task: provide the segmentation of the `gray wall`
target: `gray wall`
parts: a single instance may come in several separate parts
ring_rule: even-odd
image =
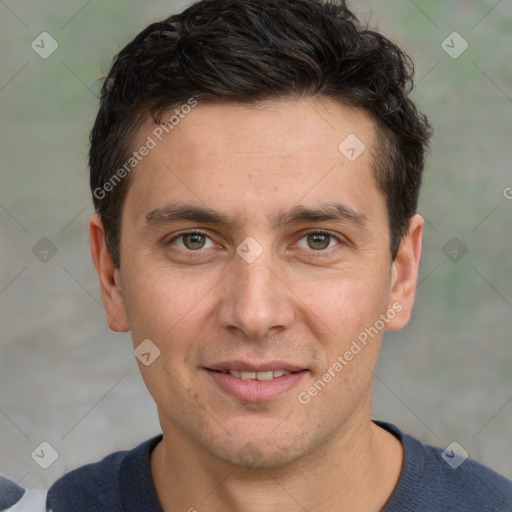
[[[98,78],[107,71],[113,55],[150,22],[180,9],[186,3],[156,0],[142,3],[134,0],[46,2],[4,0],[0,4],[0,107],[1,111],[0,258],[0,471],[28,486],[45,486],[70,468],[97,459],[114,450],[127,448],[159,431],[155,409],[137,371],[129,335],[112,334],[106,326],[96,276],[90,259],[86,225],[92,210],[88,191],[87,148],[89,131],[97,109]],[[436,128],[420,208],[427,222],[415,313],[409,325],[400,333],[388,333],[376,378],[374,417],[392,422],[425,441],[443,447],[456,440],[472,456],[512,479],[512,343],[512,198],[512,169],[512,2],[505,0],[445,1],[371,0],[350,2],[356,11],[402,45],[416,61],[418,85],[412,95]],[[53,445],[60,457],[47,469],[42,469],[30,456],[43,440]],[[35,38],[45,30],[58,42],[58,49],[44,60],[30,46],[35,39],[40,53],[50,51],[50,39]],[[462,41],[450,36],[442,48],[442,42],[456,30],[470,45],[457,59]],[[33,252],[48,251],[46,263],[35,256]]]

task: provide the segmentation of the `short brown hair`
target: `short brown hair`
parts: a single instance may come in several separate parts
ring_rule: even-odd
[[[182,12],[147,27],[117,55],[102,88],[100,108],[91,134],[90,159],[90,182],[95,209],[102,217],[109,249],[116,267],[120,266],[120,239],[122,207],[130,181],[130,175],[112,182],[131,155],[134,136],[144,117],[151,113],[157,122],[163,111],[185,104],[192,98],[200,101],[217,102],[250,103],[287,97],[327,97],[364,110],[376,121],[378,140],[374,169],[376,183],[386,199],[389,219],[391,257],[395,259],[402,237],[408,232],[408,221],[416,211],[424,164],[424,155],[431,133],[427,118],[418,111],[408,95],[412,87],[413,65],[409,58],[394,44],[382,35],[361,25],[343,2],[313,0],[201,0]]]

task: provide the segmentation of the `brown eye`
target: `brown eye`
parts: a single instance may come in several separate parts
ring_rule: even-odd
[[[340,245],[341,242],[339,238],[327,232],[319,231],[308,233],[302,237],[299,241],[297,245],[302,248],[311,250],[319,252],[329,252],[325,249],[330,249],[337,245]]]
[[[307,237],[308,245],[311,249],[318,250],[322,250],[328,247],[331,239],[330,235],[319,233],[308,234]]]
[[[191,252],[214,247],[215,243],[211,240],[209,236],[201,232],[190,232],[184,233],[173,238],[169,243],[177,246],[181,249]]]
[[[188,233],[182,236],[184,245],[187,249],[194,250],[202,249],[204,246],[206,241],[206,237],[199,233]]]

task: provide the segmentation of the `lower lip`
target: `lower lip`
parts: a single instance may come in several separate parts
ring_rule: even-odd
[[[269,401],[277,398],[286,392],[296,387],[309,371],[304,370],[268,380],[264,381],[254,380],[246,380],[232,376],[228,373],[224,373],[206,369],[207,373],[222,390],[240,400],[254,402]]]

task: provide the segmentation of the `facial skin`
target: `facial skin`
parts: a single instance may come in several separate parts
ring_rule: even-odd
[[[90,225],[91,247],[110,327],[117,331],[131,330],[135,346],[148,338],[160,349],[160,356],[149,366],[138,363],[145,382],[156,403],[164,437],[153,453],[151,466],[161,505],[166,509],[282,511],[305,508],[313,512],[331,504],[337,510],[380,510],[400,478],[402,447],[395,438],[371,422],[372,380],[380,349],[383,329],[306,404],[299,402],[298,394],[309,389],[351,346],[356,337],[398,303],[402,308],[385,327],[396,330],[406,325],[412,308],[421,248],[423,218],[414,215],[394,263],[390,258],[388,216],[385,201],[373,178],[374,123],[366,114],[328,99],[272,101],[263,106],[199,104],[137,165],[122,212],[121,267],[115,270],[106,246],[100,218],[93,215]],[[242,400],[218,387],[207,368],[232,360],[256,364],[278,360],[305,369],[297,385],[272,400]],[[349,219],[276,223],[277,216],[298,207],[314,209],[337,202],[353,215]],[[183,204],[214,210],[237,221],[232,224],[211,224],[195,220],[168,221],[164,215],[166,207]],[[337,148],[350,133],[365,143],[366,150],[352,163]],[[235,250],[248,237],[253,237],[263,252],[249,264]],[[150,136],[155,125],[148,121],[138,132],[136,147]],[[185,230],[201,231],[204,237],[178,237]],[[332,237],[310,236],[320,230],[329,232]]]

